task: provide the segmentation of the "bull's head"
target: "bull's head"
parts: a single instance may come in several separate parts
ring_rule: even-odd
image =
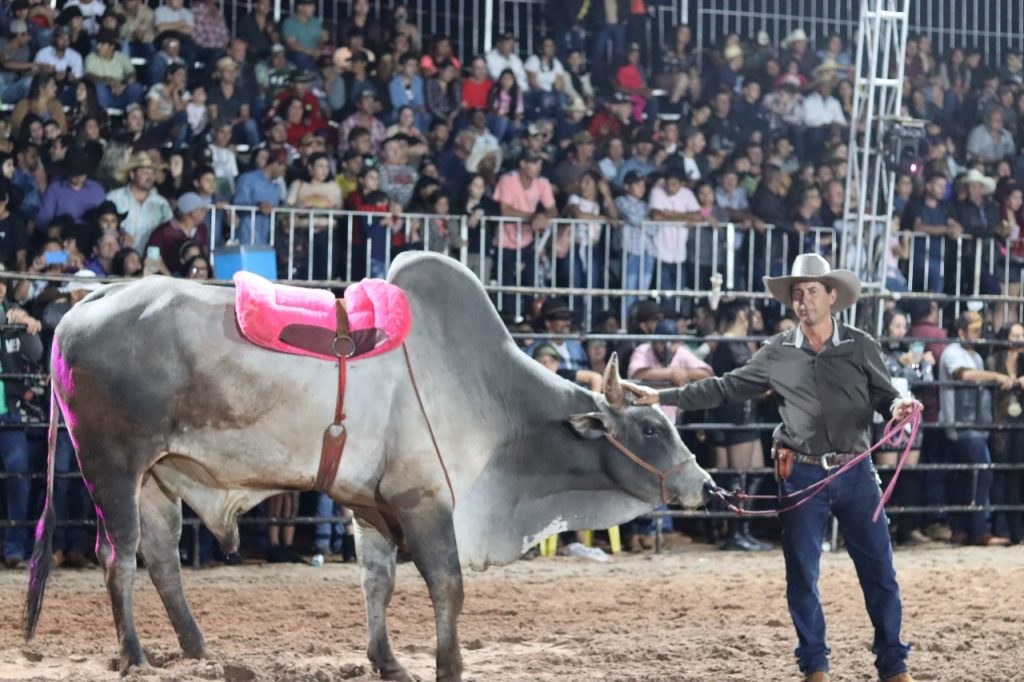
[[[662,493],[661,477],[666,476],[665,493],[670,500],[677,500],[686,507],[697,507],[708,501],[707,489],[714,481],[697,463],[693,455],[683,443],[675,427],[659,408],[633,406],[633,400],[637,393],[637,389],[619,378],[617,354],[612,353],[604,374],[603,401],[598,400],[598,410],[570,416],[570,423],[580,437],[592,440],[605,439],[613,447],[601,449],[610,456],[608,468],[624,488],[639,498],[661,500]],[[633,456],[643,462],[633,461]]]

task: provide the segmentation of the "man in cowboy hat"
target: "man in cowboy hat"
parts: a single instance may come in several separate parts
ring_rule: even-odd
[[[968,192],[965,199],[953,205],[950,217],[961,226],[964,234],[974,238],[960,242],[958,255],[961,263],[961,275],[960,288],[962,293],[1001,294],[1002,275],[993,271],[989,249],[989,241],[999,232],[1002,222],[1002,215],[998,205],[990,198],[996,188],[995,180],[973,168],[960,180]],[[996,306],[996,327],[1002,326],[1003,306]],[[981,258],[976,260],[977,248],[982,248]],[[976,263],[980,265],[980,272],[976,271]]]
[[[149,152],[137,152],[132,155],[126,165],[119,171],[119,175],[128,177],[128,184],[109,192],[106,198],[114,204],[118,212],[128,214],[120,226],[125,234],[126,245],[134,245],[140,247],[146,244],[151,233],[156,227],[172,218],[172,213],[169,202],[155,189],[156,171],[165,167],[155,161]]]
[[[747,364],[722,376],[660,391],[640,387],[636,405],[666,404],[686,410],[705,409],[749,400],[770,389],[780,398],[782,424],[775,430],[776,450],[794,462],[790,471],[779,471],[784,495],[819,482],[871,446],[872,419],[875,412],[901,419],[911,414],[916,401],[902,399],[891,383],[878,344],[862,331],[839,321],[834,315],[856,303],[862,284],[850,270],[832,270],[828,262],[816,253],[797,256],[789,276],[764,278],[765,286],[775,299],[792,308],[800,322],[797,327],[768,339]],[[876,473],[869,458],[842,474],[803,506],[780,515],[787,580],[787,600],[799,642],[795,652],[805,682],[828,682],[829,650],[825,640],[825,624],[817,586],[821,547],[830,514],[838,521],[861,582],[867,608],[875,630],[873,649],[880,679],[886,682],[912,682],[905,663],[910,647],[900,641],[901,607],[886,516],[873,523],[870,518],[881,496]]]

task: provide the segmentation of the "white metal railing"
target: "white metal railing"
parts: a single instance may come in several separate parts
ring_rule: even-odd
[[[841,35],[845,40],[848,52],[853,55],[854,32],[859,22],[859,2],[821,2],[802,0],[745,0],[741,1],[697,0],[697,19],[696,40],[698,49],[719,46],[725,36],[735,33],[745,38],[752,38],[761,30],[768,31],[776,48],[791,31],[801,27],[809,36],[812,50],[822,50],[825,37],[833,33]],[[933,58],[938,64],[952,47],[976,47],[984,53],[985,64],[1001,64],[1004,53],[1012,48],[1020,52],[1024,39],[1024,3],[1001,0],[978,2],[971,0],[917,0],[910,4],[909,30],[913,34],[931,37]]]

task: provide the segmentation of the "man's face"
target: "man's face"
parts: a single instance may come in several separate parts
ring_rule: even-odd
[[[571,328],[571,316],[567,314],[557,314],[545,318],[545,327],[548,333],[555,334],[566,334],[570,332]]]
[[[966,329],[962,329],[958,330],[958,336],[961,341],[961,345],[967,349],[971,349],[975,346],[977,341],[981,339],[982,335],[982,325],[980,321],[971,325]]]
[[[23,166],[28,170],[33,171],[37,170],[39,165],[40,159],[37,147],[31,146],[25,149],[21,154]]]
[[[835,302],[837,294],[835,290],[829,291],[822,282],[813,281],[794,284],[791,290],[793,300],[792,305],[793,309],[801,323],[813,327],[828,319],[831,313],[831,307]]]
[[[70,37],[65,34],[61,34],[54,37],[54,46],[57,50],[61,51],[65,50],[69,47],[70,43]]]
[[[132,180],[134,185],[141,190],[148,191],[152,189],[155,183],[155,174],[153,169],[149,168],[138,168],[132,171]]]
[[[520,163],[520,170],[526,177],[532,180],[538,178],[540,175],[542,163],[539,159],[535,161],[524,161]]]
[[[682,188],[683,184],[680,179],[674,177],[670,177],[665,180],[665,189],[667,194],[674,195],[678,193]]]
[[[979,204],[982,202],[985,195],[985,191],[984,187],[981,183],[973,182],[967,185],[969,200],[974,203]]]
[[[927,188],[928,195],[935,200],[941,200],[944,198],[947,186],[947,180],[944,178],[936,178],[928,183]]]
[[[396,140],[394,140],[384,145],[384,163],[388,165],[404,165],[404,160],[405,162],[403,151],[404,144]]]

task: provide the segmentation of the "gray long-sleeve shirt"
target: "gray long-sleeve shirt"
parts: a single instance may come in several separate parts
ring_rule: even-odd
[[[688,410],[707,409],[754,398],[771,388],[781,400],[781,423],[774,435],[787,446],[801,453],[819,455],[832,452],[859,453],[870,447],[873,413],[877,411],[887,418],[891,416],[890,407],[899,394],[892,386],[878,343],[862,330],[836,322],[831,340],[815,355],[799,328],[769,338],[748,363],[720,377],[707,379],[676,389],[660,391],[660,403]]]

